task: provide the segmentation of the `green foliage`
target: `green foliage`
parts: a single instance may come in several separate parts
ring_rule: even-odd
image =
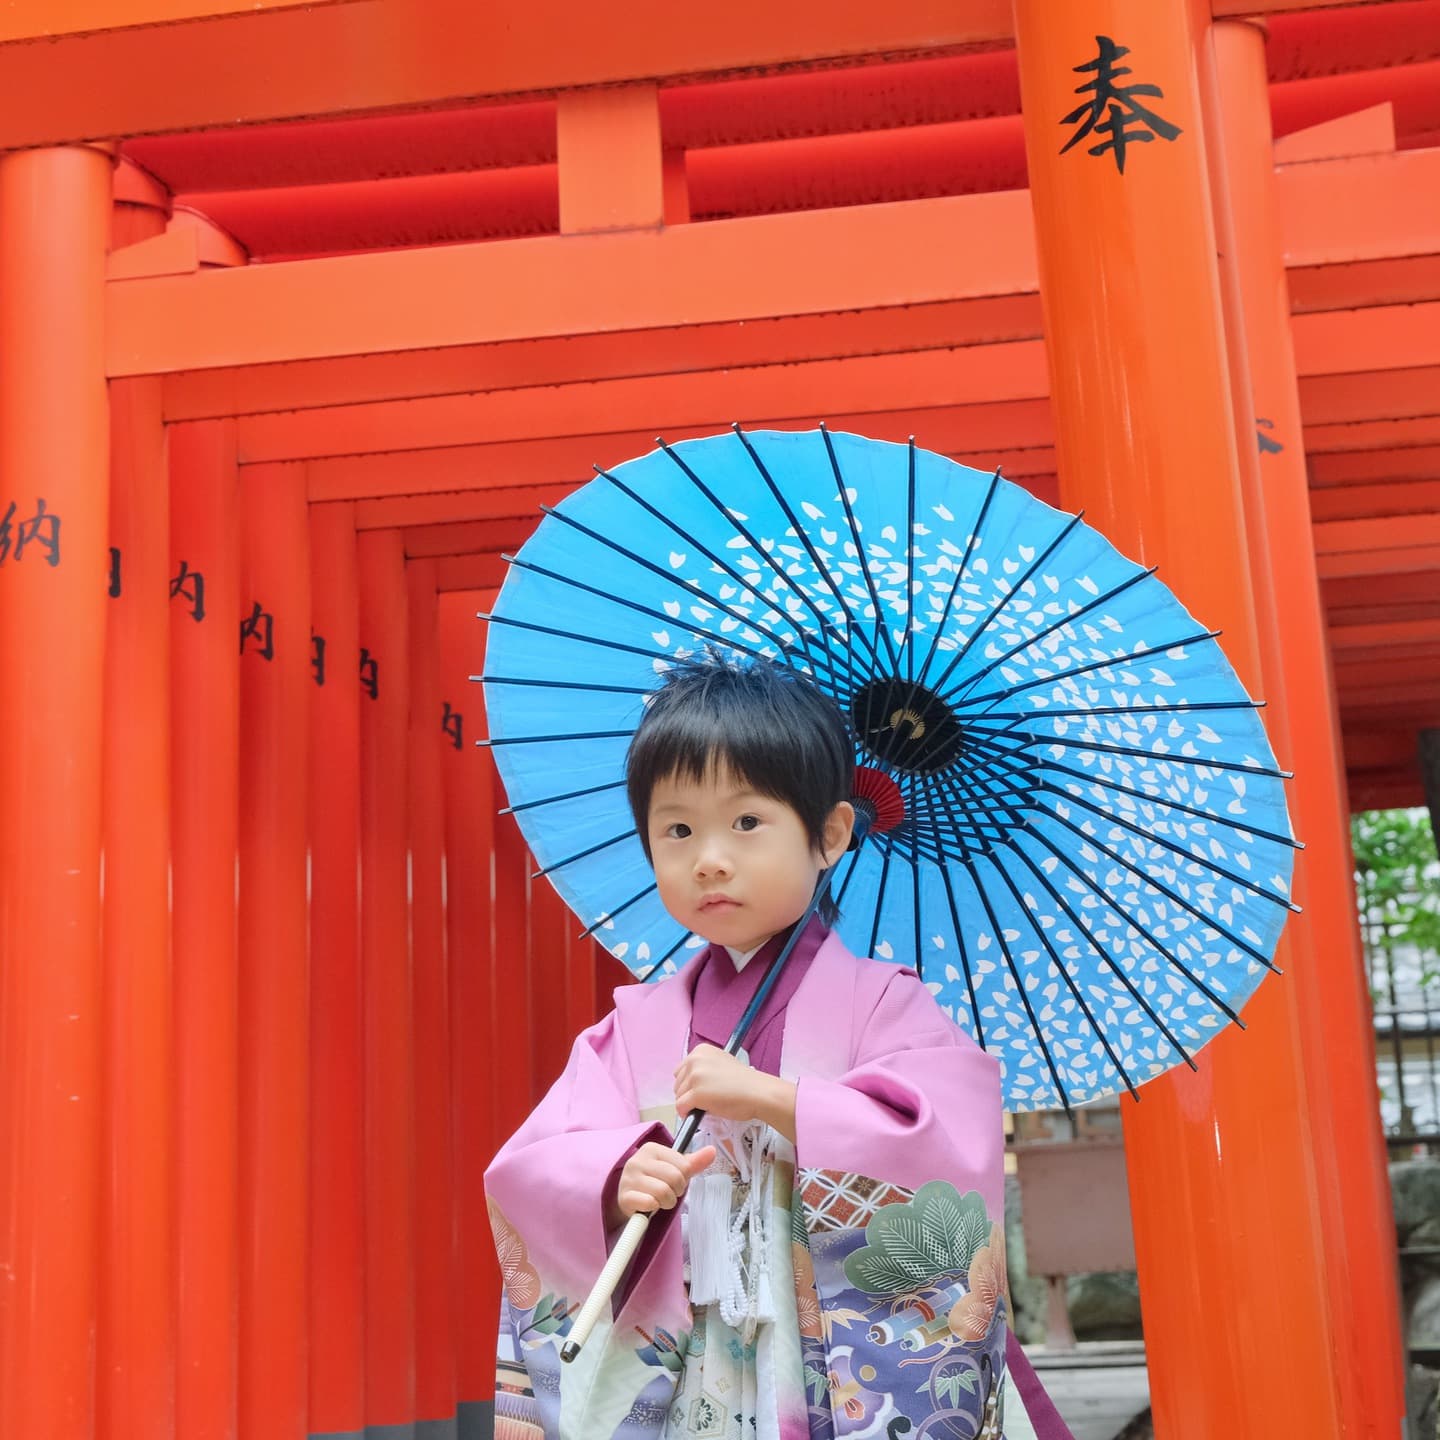
[[[919,1188],[911,1202],[884,1206],[868,1221],[865,1246],[846,1257],[845,1272],[852,1285],[871,1294],[904,1294],[925,1286],[942,1275],[967,1272],[974,1253],[987,1240],[990,1226],[982,1198],[973,1191],[962,1197],[952,1184],[933,1180]]]
[[[1428,813],[1422,810],[1364,811],[1352,817],[1352,835],[1361,918],[1370,947],[1387,950],[1399,945],[1416,946],[1422,958],[1421,984],[1428,985],[1440,978],[1440,883],[1436,877],[1437,858],[1436,845]]]
[[[977,1379],[974,1373],[968,1370],[953,1368],[933,1379],[933,1391],[935,1399],[941,1404],[953,1407],[959,1404],[961,1389],[972,1396],[976,1393]]]

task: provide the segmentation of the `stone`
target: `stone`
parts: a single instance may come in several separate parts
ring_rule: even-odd
[[[1410,1365],[1406,1382],[1406,1409],[1412,1427],[1411,1433],[1417,1436],[1429,1437],[1437,1435],[1437,1414],[1440,1410],[1437,1400],[1440,1396],[1440,1371],[1417,1365]]]
[[[1410,1236],[1426,1222],[1440,1220],[1440,1160],[1411,1160],[1392,1163],[1389,1168],[1393,1207],[1399,1241],[1402,1246],[1411,1243]]]
[[[1421,1279],[1415,1289],[1411,1303],[1407,1342],[1409,1349],[1440,1349],[1440,1277],[1430,1276]]]
[[[1021,1216],[1020,1184],[1016,1176],[1005,1176],[1005,1218],[1007,1265],[1013,1311],[1012,1328],[1023,1345],[1044,1343],[1046,1329],[1047,1285],[1043,1277],[1031,1277],[1028,1272]]]
[[[1134,1272],[1101,1272],[1070,1277],[1067,1287],[1070,1319],[1078,1341],[1139,1339],[1142,1333],[1138,1278]]]

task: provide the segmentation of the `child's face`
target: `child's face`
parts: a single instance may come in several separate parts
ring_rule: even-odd
[[[849,842],[854,812],[847,802],[836,807],[825,826],[823,853],[816,853],[799,814],[786,803],[756,792],[725,769],[698,780],[673,775],[654,785],[648,819],[648,833],[659,894],[668,912],[683,926],[713,943],[749,952],[800,918],[809,903],[821,871],[840,858]]]

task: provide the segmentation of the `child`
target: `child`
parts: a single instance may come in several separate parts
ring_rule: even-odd
[[[853,748],[841,713],[816,687],[784,666],[707,658],[676,664],[652,700],[631,744],[626,779],[638,830],[667,912],[710,945],[662,984],[617,989],[612,1014],[577,1038],[565,1073],[492,1163],[485,1179],[505,1286],[496,1399],[496,1440],[596,1440],[717,1436],[759,1440],[817,1440],[821,1437],[999,1437],[1008,1330],[1003,1227],[1003,1148],[999,1066],[944,1016],[912,969],[854,957],[821,917],[812,918],[746,1040],[742,1059],[723,1052],[732,1028],[852,833]],[[574,1363],[562,1365],[558,1351],[620,1228],[638,1210],[657,1214],[629,1275]],[[676,1122],[694,1108],[707,1113],[693,1154],[669,1148]]]

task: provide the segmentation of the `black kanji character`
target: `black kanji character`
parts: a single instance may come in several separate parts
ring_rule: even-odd
[[[449,736],[454,747],[458,750],[463,748],[463,713],[454,711],[450,702],[445,700],[442,721],[442,730]]]
[[[13,557],[16,562],[21,560],[27,545],[38,544],[47,552],[45,558],[52,567],[60,564],[60,517],[52,512],[48,512],[44,498],[38,498],[36,515],[13,525],[17,504],[12,501],[0,519],[0,564]]]
[[[1158,137],[1173,142],[1183,131],[1140,102],[1139,96],[1163,98],[1161,87],[1146,83],[1121,85],[1116,82],[1132,73],[1131,68],[1115,63],[1131,52],[1107,36],[1095,36],[1099,49],[1098,58],[1073,68],[1076,74],[1094,73],[1095,78],[1075,89],[1077,96],[1093,92],[1087,100],[1064,117],[1060,124],[1079,126],[1061,150],[1061,155],[1094,132],[1106,138],[1088,150],[1093,157],[1113,152],[1118,170],[1124,174],[1126,147],[1132,143],[1149,143]]]
[[[362,686],[372,699],[378,699],[379,684],[378,675],[378,660],[370,654],[368,648],[362,648],[360,658],[360,676]]]
[[[186,561],[182,559],[179,572],[170,582],[170,595],[172,599],[180,596],[190,602],[192,618],[198,623],[205,619],[205,581],[203,573],[190,570]],[[243,650],[243,630],[242,632],[242,652]]]
[[[263,660],[270,661],[274,659],[273,628],[273,616],[264,610],[258,601],[254,603],[251,615],[241,621],[240,634],[240,648],[243,656],[247,640],[253,638],[258,641],[258,653]]]

